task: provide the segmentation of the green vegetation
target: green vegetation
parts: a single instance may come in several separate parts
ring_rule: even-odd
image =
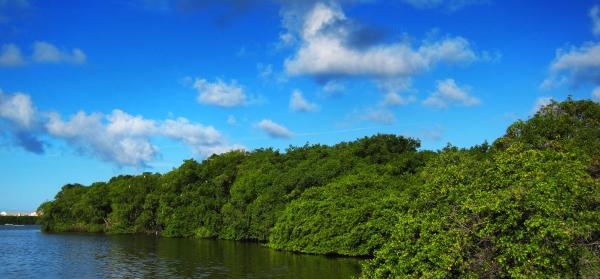
[[[369,257],[363,267],[363,278],[529,277],[542,278],[600,278],[600,105],[589,101],[568,101],[551,103],[527,121],[518,121],[509,127],[506,134],[491,145],[486,143],[467,149],[449,146],[439,151],[417,151],[420,145],[417,140],[391,135],[377,135],[331,146],[315,145],[288,148],[284,153],[271,149],[260,149],[250,152],[236,151],[213,156],[200,163],[190,160],[165,175],[146,173],[136,176],[121,176],[86,187],[78,184],[64,186],[53,201],[42,204],[40,221],[45,231],[76,231],[118,233],[148,233],[171,237],[215,238],[261,242],[275,249],[307,253]]]
[[[36,224],[37,220],[37,217],[33,216],[0,216],[0,225],[8,224],[19,225],[32,225]]]

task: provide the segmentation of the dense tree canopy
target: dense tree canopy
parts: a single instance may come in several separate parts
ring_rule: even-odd
[[[271,248],[298,252],[369,257],[362,274],[364,278],[526,277],[595,278],[600,277],[600,104],[569,99],[560,103],[554,102],[543,108],[527,121],[518,121],[508,128],[506,134],[490,145],[486,142],[468,149],[449,146],[439,151],[418,151],[420,141],[395,135],[376,135],[332,146],[310,145],[289,148],[283,152],[271,149],[259,149],[251,152],[237,151],[212,156],[201,162],[187,160],[179,167],[165,174],[144,173],[136,176],[122,176],[87,186],[76,184],[65,185],[52,201],[42,204],[40,221],[45,231],[79,231],[117,233],[150,233],[170,237],[215,238],[263,242]]]

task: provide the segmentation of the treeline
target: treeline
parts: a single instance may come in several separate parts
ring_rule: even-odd
[[[0,225],[10,224],[15,225],[32,225],[36,224],[37,220],[37,217],[33,216],[0,216]]]
[[[491,145],[486,143],[466,149],[449,146],[439,151],[422,151],[418,140],[392,135],[377,135],[331,146],[317,145],[290,147],[283,153],[272,149],[260,149],[249,152],[236,151],[212,156],[200,163],[190,160],[164,175],[148,173],[136,176],[121,176],[87,186],[76,184],[65,185],[52,201],[42,204],[39,209],[43,214],[40,221],[45,231],[73,231],[119,233],[148,233],[171,237],[215,238],[263,242],[276,249],[308,253],[371,257],[363,266],[363,278],[416,277],[434,278],[455,277],[579,277],[599,278],[600,274],[600,104],[569,99],[560,103],[552,102],[527,121],[519,121],[510,126],[505,134]]]

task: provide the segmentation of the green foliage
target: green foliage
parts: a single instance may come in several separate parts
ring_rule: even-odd
[[[590,245],[597,245],[600,222],[600,183],[591,178],[586,171],[585,162],[578,161],[574,154],[551,151],[526,150],[521,145],[513,145],[503,152],[496,153],[489,161],[481,161],[466,153],[448,149],[424,170],[425,182],[409,210],[402,214],[393,236],[365,267],[364,278],[386,277],[415,277],[438,278],[461,276],[466,277],[576,277],[581,274],[583,254],[591,254]]]
[[[37,223],[38,217],[32,216],[0,216],[0,225],[8,224],[19,225],[34,225]]]
[[[527,121],[518,121],[509,127],[505,135],[490,145],[486,142],[468,149],[460,149],[449,145],[441,151],[418,151],[420,141],[393,135],[376,135],[332,146],[310,145],[289,148],[284,152],[271,149],[258,149],[251,152],[235,151],[213,156],[201,162],[187,160],[179,167],[163,175],[147,173],[136,176],[121,176],[86,187],[78,184],[65,185],[53,200],[40,205],[39,223],[44,231],[76,231],[118,233],[149,233],[170,237],[216,238],[265,242],[271,248],[297,252],[372,257],[364,266],[363,278],[513,277],[518,278],[599,278],[600,273],[600,106],[594,102],[569,100],[548,105]]]
[[[401,198],[401,189],[397,187],[392,179],[376,175],[368,169],[358,174],[345,176],[323,187],[314,187],[306,191],[297,199],[290,203],[278,220],[269,240],[271,248],[317,254],[334,254],[354,256],[367,256],[387,241],[397,222],[397,212],[402,211],[402,205],[406,203],[406,199]],[[411,178],[406,178],[400,181],[407,182]]]
[[[505,149],[511,145],[517,143],[524,144],[527,148],[560,150],[576,153],[580,156],[592,158],[588,166],[590,174],[596,178],[600,178],[600,105],[589,100],[574,101],[570,98],[560,103],[554,101],[540,110],[529,121],[518,121],[509,127],[505,135],[494,142],[495,149]]]

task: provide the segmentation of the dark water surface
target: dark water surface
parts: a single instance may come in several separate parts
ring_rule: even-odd
[[[359,274],[360,261],[352,258],[331,258],[323,256],[304,255],[275,251],[258,244],[219,240],[175,239],[138,235],[65,234],[48,234],[40,232],[38,226],[24,226],[20,227],[0,225],[0,278],[349,278]]]

